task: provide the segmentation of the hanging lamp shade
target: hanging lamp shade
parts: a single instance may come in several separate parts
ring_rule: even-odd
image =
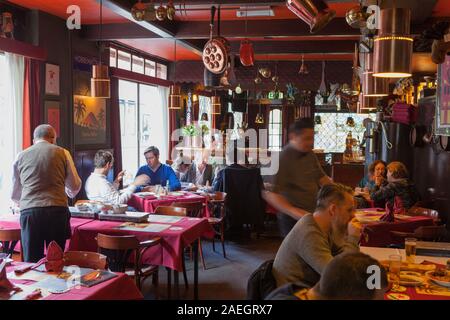
[[[403,78],[412,76],[412,59],[413,39],[410,35],[411,9],[407,8],[389,8],[381,10],[380,23],[381,27],[378,35],[374,39],[374,77],[391,78]]]
[[[364,97],[380,97],[387,96],[389,92],[389,79],[387,78],[373,77],[373,53],[365,53],[364,57],[365,61],[364,66],[364,70],[362,82],[362,90]]]
[[[210,112],[214,115],[221,114],[221,100],[220,96],[212,96],[211,98],[211,102],[212,112]]]
[[[182,109],[181,108],[182,103],[181,100],[181,88],[179,85],[175,84],[174,84],[170,86],[169,91],[169,109],[176,110]]]
[[[109,70],[108,66],[100,64],[96,64],[98,65],[93,65],[92,69],[91,88],[91,96],[97,98],[110,98],[110,87]]]

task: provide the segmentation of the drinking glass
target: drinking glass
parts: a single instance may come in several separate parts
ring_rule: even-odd
[[[405,241],[405,247],[406,261],[409,263],[415,263],[416,251],[417,238],[406,238]]]
[[[390,255],[389,258],[389,275],[392,282],[392,287],[391,291],[395,292],[399,290],[400,286],[400,272],[401,268],[402,258],[400,255]]]

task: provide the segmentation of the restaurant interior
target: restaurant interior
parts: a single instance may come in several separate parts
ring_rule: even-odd
[[[0,0],[0,300],[441,300],[450,300],[450,31],[450,1],[444,0],[94,0]],[[376,285],[369,287],[369,266],[375,267]]]

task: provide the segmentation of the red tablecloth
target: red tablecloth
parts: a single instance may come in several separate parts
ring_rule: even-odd
[[[128,205],[135,208],[137,211],[153,213],[158,206],[169,206],[175,202],[201,202],[207,204],[207,197],[191,193],[187,193],[186,195],[180,196],[170,196],[160,197],[159,199],[154,196],[149,196],[144,198],[134,195],[132,197],[128,202]],[[205,217],[210,217],[210,212],[208,207],[209,206],[205,205],[203,215]]]
[[[143,299],[143,296],[132,279],[126,275],[121,273],[117,273],[118,277],[111,279],[89,288],[87,287],[76,287],[65,293],[61,294],[52,294],[43,300],[139,300]],[[14,262],[12,266],[8,267],[7,270],[9,272],[13,271],[16,267],[25,264],[23,263]],[[13,283],[18,284],[30,284],[34,281],[12,280]]]
[[[360,246],[379,247],[385,247],[391,244],[396,244],[404,242],[391,234],[391,231],[412,232],[419,227],[424,226],[430,226],[435,224],[432,218],[423,216],[413,216],[407,220],[397,220],[394,222],[383,222],[370,224],[363,227],[363,231],[360,242]],[[367,211],[376,211],[376,208],[371,208],[363,210]]]
[[[4,216],[0,216],[0,229],[20,229],[20,215],[8,215]],[[70,220],[71,230],[73,235],[74,231],[75,230],[80,226],[90,222],[92,221],[92,219],[72,218]],[[20,252],[20,244],[18,243],[15,248],[15,250]],[[66,245],[66,251],[69,246],[69,241],[71,240],[67,240]]]
[[[97,251],[97,246],[95,238],[98,233],[110,235],[134,235],[141,241],[148,240],[156,236],[161,237],[162,241],[160,246],[156,246],[147,250],[142,258],[144,263],[149,264],[165,266],[178,271],[182,271],[182,256],[184,248],[200,237],[211,237],[214,235],[213,230],[206,218],[189,218],[185,217],[178,222],[170,225],[173,227],[183,228],[180,230],[170,230],[170,228],[160,232],[147,232],[128,230],[114,229],[122,224],[121,222],[103,221],[96,220],[78,227],[73,234],[70,244],[70,250]]]

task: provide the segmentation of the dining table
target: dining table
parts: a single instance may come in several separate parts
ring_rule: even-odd
[[[49,273],[32,270],[25,273],[19,277],[14,274],[15,269],[24,267],[26,265],[31,265],[30,263],[18,262],[14,261],[6,269],[7,275],[10,282],[14,285],[19,287],[23,290],[9,299],[25,299],[26,296],[38,288],[41,290],[42,294],[38,299],[47,300],[142,300],[143,296],[132,278],[123,273],[113,273],[117,276],[113,278],[97,284],[90,287],[78,285],[68,288],[68,290],[60,293],[51,293],[47,290],[47,286],[50,282],[46,281],[58,276],[53,273]],[[46,282],[45,286],[42,281]],[[42,283],[42,288],[39,284]]]
[[[430,226],[434,225],[434,221],[432,217],[421,216],[395,215],[395,218],[393,222],[388,222],[380,221],[381,216],[385,213],[385,210],[380,208],[369,208],[365,209],[358,209],[355,215],[356,219],[362,224],[362,232],[360,240],[360,246],[381,247],[385,247],[394,244],[401,244],[403,240],[396,237],[391,231],[413,233],[418,228],[422,226]]]
[[[169,206],[175,203],[200,202],[204,204],[203,212],[201,217],[211,217],[210,210],[208,204],[208,198],[206,193],[197,192],[199,193],[197,193],[184,191],[172,192],[167,195],[158,195],[151,193],[134,193],[128,202],[129,206],[134,208],[140,212],[146,212],[153,213],[158,206]]]
[[[201,237],[212,238],[214,235],[214,231],[206,218],[161,216],[163,215],[150,214],[149,223],[128,223],[112,221],[93,220],[76,228],[70,241],[69,250],[82,251],[97,251],[97,243],[95,239],[98,233],[109,235],[135,235],[139,241],[144,241],[149,240],[155,237],[161,237],[161,244],[147,250],[142,257],[143,264],[164,266],[175,271],[175,283],[176,295],[178,295],[178,272],[183,272],[183,261],[184,249],[191,245],[193,249],[194,271],[194,299],[198,299],[198,240]]]
[[[407,290],[401,293],[405,300],[450,300],[450,287],[445,287],[434,284],[431,280],[427,279],[424,286],[409,286],[403,287]],[[389,257],[393,255],[400,255],[402,261],[406,261],[406,254],[404,249],[376,247],[369,247],[361,246],[360,251],[379,261],[389,261]],[[434,264],[441,267],[445,267],[448,259],[448,257],[429,256],[419,256],[415,256],[414,264]],[[385,293],[385,300],[395,300],[395,295],[393,296],[391,291]]]

